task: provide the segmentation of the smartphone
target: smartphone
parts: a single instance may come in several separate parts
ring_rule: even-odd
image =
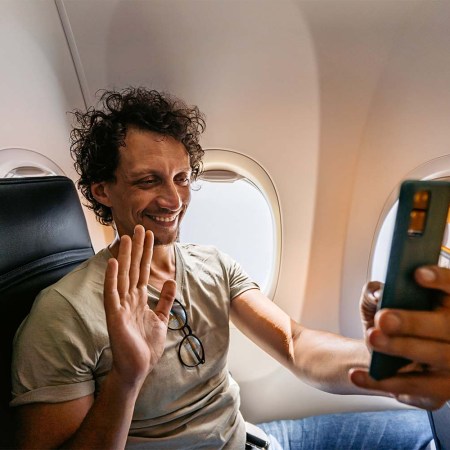
[[[398,207],[384,287],[378,308],[396,308],[414,310],[430,310],[439,303],[440,291],[426,289],[418,285],[414,278],[414,273],[417,268],[424,265],[434,265],[449,266],[450,254],[448,239],[450,192],[450,182],[440,181],[426,181],[408,180],[402,183],[400,190]],[[402,367],[409,363],[408,359],[384,354],[373,351],[369,372],[373,379],[379,380],[393,376]]]

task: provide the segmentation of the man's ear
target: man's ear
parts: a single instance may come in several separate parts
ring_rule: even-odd
[[[108,193],[108,189],[106,183],[104,182],[100,182],[96,183],[92,183],[90,187],[91,192],[93,196],[97,201],[98,202],[105,206],[110,207],[112,206]]]

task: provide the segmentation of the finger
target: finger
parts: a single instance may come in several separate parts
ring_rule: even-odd
[[[138,287],[146,287],[149,281],[153,251],[154,237],[153,233],[149,229],[145,233],[145,237],[144,241],[142,257],[140,265],[140,271],[139,276]]]
[[[130,264],[129,279],[130,287],[133,288],[137,286],[140,274],[140,268],[144,245],[145,231],[142,225],[136,225],[133,236],[132,241],[131,257]]]
[[[104,300],[105,310],[107,317],[110,312],[117,311],[121,306],[117,288],[118,261],[114,258],[110,258],[108,261],[105,275],[104,284]]]
[[[421,339],[410,337],[399,337],[386,335],[377,329],[369,330],[368,336],[368,340],[371,347],[375,350],[386,354],[404,357],[413,361],[428,365],[434,368],[445,369],[450,370],[450,356],[450,343],[439,341],[433,341],[425,339]]]
[[[436,266],[423,266],[415,271],[415,278],[417,282],[421,285],[425,287],[431,288],[438,289],[450,295],[450,270]]]
[[[381,295],[382,286],[380,282],[368,282],[364,287],[362,292],[361,301],[361,306],[364,311],[368,311],[372,312],[376,311],[378,303],[380,299]]]
[[[417,311],[403,310],[385,309],[378,312],[375,318],[375,325],[384,333],[389,335],[408,336],[420,337],[429,339],[440,340],[450,342],[450,309],[444,308],[440,308],[433,311]]]
[[[349,377],[352,383],[361,388],[371,390],[382,391],[396,397],[400,401],[406,403],[414,401],[421,402],[424,406],[427,401],[427,408],[432,409],[439,408],[450,396],[449,372],[418,372],[405,374],[401,374],[379,381],[372,379],[366,369],[351,369],[349,372]]]
[[[128,235],[124,235],[120,238],[120,242],[117,260],[118,260],[117,290],[122,299],[129,290],[129,275],[131,255],[131,239]]]
[[[380,298],[381,290],[381,283],[377,282],[369,282],[363,288],[361,297],[360,302],[360,312],[362,320],[364,330],[373,326],[374,324],[374,316],[377,310],[377,306]]]
[[[400,402],[412,406],[428,410],[430,411],[435,410],[441,408],[445,404],[445,400],[439,399],[434,399],[425,397],[415,396],[404,394],[399,395],[394,397]]]
[[[168,323],[170,312],[175,298],[176,292],[176,282],[173,280],[167,280],[164,284],[160,294],[160,298],[156,307],[154,311],[161,319]]]
[[[370,281],[364,286],[363,291],[363,296],[366,296],[375,302],[378,302],[379,300],[383,285],[381,282],[375,281]]]

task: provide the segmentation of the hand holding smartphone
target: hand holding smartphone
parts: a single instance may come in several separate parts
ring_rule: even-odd
[[[379,308],[396,308],[414,310],[431,310],[439,300],[440,292],[421,287],[415,282],[414,273],[417,268],[424,265],[434,265],[439,263],[440,256],[445,250],[442,245],[449,215],[450,193],[450,182],[438,181],[421,181],[409,180],[402,183],[399,198],[399,202],[385,283]],[[373,351],[369,374],[375,379],[379,380],[392,376],[402,367],[409,363],[408,359],[384,354]]]

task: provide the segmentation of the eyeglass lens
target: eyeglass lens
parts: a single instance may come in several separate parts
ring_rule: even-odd
[[[199,339],[193,334],[189,334],[184,337],[180,344],[179,351],[179,356],[181,360],[186,366],[190,367],[194,367],[205,362],[204,358],[204,354],[203,347]]]
[[[171,330],[181,330],[187,323],[187,314],[185,309],[178,300],[175,300],[172,306],[170,313],[168,328]]]

